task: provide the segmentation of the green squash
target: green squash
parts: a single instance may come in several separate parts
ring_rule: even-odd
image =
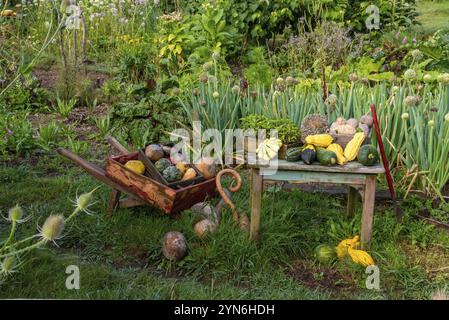
[[[168,182],[172,182],[180,180],[182,178],[182,174],[180,170],[175,166],[170,166],[165,169],[164,170],[162,174],[163,176],[167,181]]]
[[[309,165],[316,161],[316,151],[314,146],[312,145],[308,145],[304,147],[301,152],[301,159],[304,163]]]
[[[337,158],[336,154],[332,151],[321,148],[318,148],[317,151],[317,160],[321,163],[319,164],[328,165],[333,165],[337,163]]]
[[[289,162],[295,162],[300,160],[301,156],[301,149],[298,147],[292,147],[294,148],[289,148],[286,152],[285,160]]]
[[[335,247],[325,244],[321,244],[323,245],[319,245],[315,248],[314,253],[315,258],[320,264],[329,265],[337,258],[336,251]]]
[[[172,164],[169,159],[165,158],[163,158],[155,162],[155,166],[157,170],[161,173],[168,167],[172,165]]]
[[[360,148],[360,149],[357,156],[357,161],[366,166],[372,166],[376,164],[378,162],[379,158],[378,152],[376,148],[372,145],[365,145]]]

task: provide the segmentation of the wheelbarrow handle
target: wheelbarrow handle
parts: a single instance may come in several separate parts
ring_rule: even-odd
[[[109,144],[115,148],[122,154],[128,154],[129,152],[129,150],[121,144],[118,140],[111,136],[110,136],[105,140],[107,140]]]

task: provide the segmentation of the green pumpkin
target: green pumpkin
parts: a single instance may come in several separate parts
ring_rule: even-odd
[[[169,159],[165,158],[163,158],[155,162],[155,166],[157,170],[161,173],[168,167],[172,165],[172,164]]]
[[[182,178],[182,174],[180,170],[175,166],[169,166],[164,170],[162,174],[163,176],[167,181],[168,182],[172,182],[180,180]]]
[[[378,162],[379,158],[378,152],[376,148],[374,146],[370,145],[365,145],[360,148],[360,149],[357,156],[357,161],[366,166],[372,166],[376,164]]]
[[[332,151],[321,148],[318,148],[317,151],[317,160],[321,163],[319,164],[328,165],[333,165],[337,163],[337,159],[336,154]]]
[[[285,160],[289,162],[295,162],[300,160],[301,156],[301,149],[298,147],[292,147],[294,148],[289,148],[286,152]]]

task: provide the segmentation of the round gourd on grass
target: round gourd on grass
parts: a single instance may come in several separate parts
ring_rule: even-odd
[[[372,166],[376,164],[378,162],[379,158],[378,152],[376,148],[374,146],[370,145],[365,145],[360,148],[360,149],[357,156],[357,161],[366,166]]]
[[[335,248],[331,246],[326,244],[321,244],[323,245],[318,245],[315,249],[314,254],[315,258],[319,263],[323,264],[328,265],[333,262],[336,258],[337,257]]]

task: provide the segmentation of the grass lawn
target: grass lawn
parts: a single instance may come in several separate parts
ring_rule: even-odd
[[[313,250],[318,244],[327,243],[335,245],[341,240],[359,232],[360,206],[354,219],[345,217],[345,201],[341,198],[299,192],[278,192],[269,190],[264,192],[260,247],[248,242],[244,234],[233,226],[230,212],[225,210],[223,220],[217,233],[204,240],[197,240],[192,227],[196,218],[190,211],[184,211],[180,220],[174,220],[148,207],[119,210],[111,219],[105,212],[110,189],[102,186],[95,194],[94,216],[82,214],[66,231],[64,237],[48,249],[41,249],[27,256],[22,269],[1,283],[0,298],[97,298],[195,299],[367,299],[392,298],[426,299],[432,297],[432,293],[449,285],[449,274],[444,271],[428,272],[449,265],[449,235],[412,217],[423,206],[433,210],[430,203],[411,199],[401,204],[406,216],[402,224],[396,223],[391,206],[381,202],[377,204],[371,253],[380,268],[380,291],[366,290],[365,285],[365,270],[347,261],[339,262],[331,267],[320,266],[313,260]],[[99,185],[95,180],[67,161],[55,155],[40,157],[36,164],[22,163],[5,164],[0,167],[0,210],[4,216],[8,209],[19,202],[32,217],[20,235],[25,236],[34,232],[37,224],[41,225],[48,214],[70,213],[73,207],[70,201],[78,193],[88,191]],[[176,264],[168,263],[161,254],[162,235],[171,230],[182,231],[188,240],[189,252],[185,259]],[[80,265],[81,290],[65,289],[66,267],[71,264]],[[235,196],[238,209],[249,213],[248,184]],[[8,225],[2,220],[0,228],[3,237]],[[443,215],[448,209],[442,208]]]
[[[416,28],[426,34],[432,33],[439,29],[445,29],[449,28],[449,0],[436,0],[434,1],[422,0],[417,1],[418,6],[417,9],[419,14],[418,20],[422,25]]]

